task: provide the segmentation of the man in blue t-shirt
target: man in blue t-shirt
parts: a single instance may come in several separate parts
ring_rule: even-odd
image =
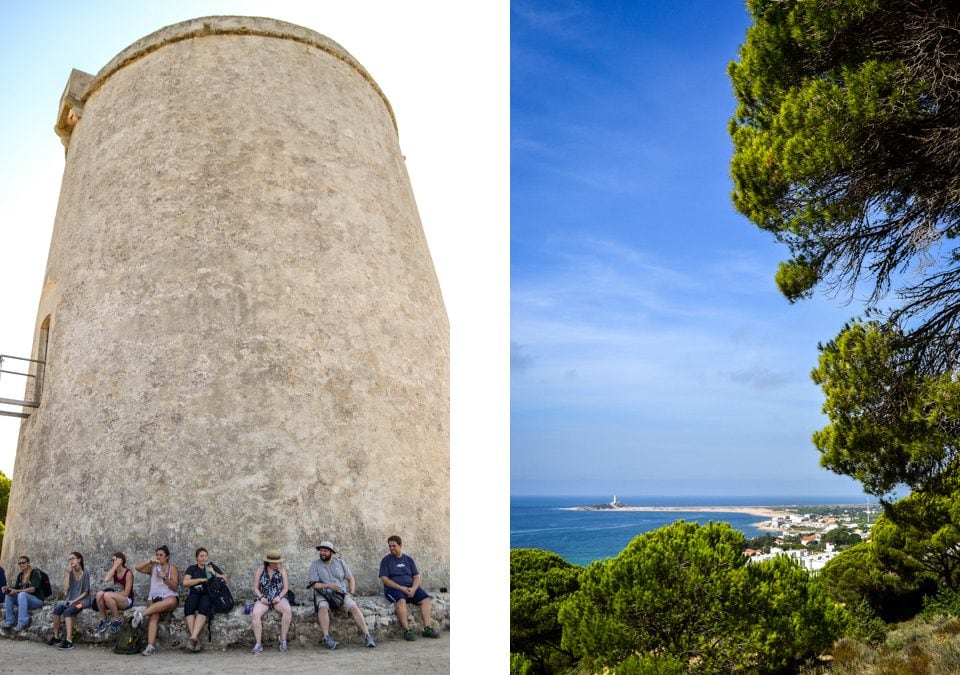
[[[394,604],[398,619],[404,631],[404,638],[411,641],[415,639],[413,632],[408,625],[407,602],[420,607],[424,628],[422,632],[423,637],[437,638],[441,636],[431,625],[431,598],[420,586],[420,575],[414,560],[402,552],[402,541],[398,535],[393,535],[388,538],[389,554],[382,559],[379,572],[384,588],[385,597]]]

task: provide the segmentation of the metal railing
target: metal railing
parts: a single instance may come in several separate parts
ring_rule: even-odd
[[[26,385],[33,383],[32,392],[30,387],[25,386],[24,399],[15,399],[0,397],[0,405],[17,406],[31,408],[39,407],[42,393],[43,377],[45,362],[26,358],[0,354],[0,382],[4,374],[27,378]],[[26,363],[27,372],[5,369],[4,364],[5,360],[13,360]],[[29,417],[30,412],[17,412],[0,409],[0,415],[24,418]],[[29,364],[36,364],[35,372],[31,374]]]

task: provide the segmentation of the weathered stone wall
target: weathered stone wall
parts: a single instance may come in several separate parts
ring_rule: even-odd
[[[331,539],[354,570],[362,594],[378,590],[377,568],[389,534],[400,534],[431,589],[449,585],[449,326],[397,137],[392,111],[370,76],[341,46],[309,30],[264,18],[210,17],[168,27],[130,46],[94,77],[74,72],[57,120],[68,150],[39,315],[35,354],[43,352],[41,324],[50,317],[42,404],[21,427],[2,561],[8,571],[23,553],[59,580],[70,550],[82,551],[90,569],[103,569],[116,549],[139,561],[166,543],[178,568],[185,569],[199,545],[230,573],[233,586],[247,588],[266,549],[282,549],[292,576],[305,576],[320,539]],[[137,574],[139,598],[146,592],[146,577]]]

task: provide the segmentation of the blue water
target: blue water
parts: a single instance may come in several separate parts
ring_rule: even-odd
[[[764,533],[753,526],[764,517],[742,513],[692,512],[569,511],[562,507],[587,506],[610,502],[612,495],[586,497],[511,496],[510,529],[511,548],[539,548],[555,552],[571,563],[582,565],[616,555],[636,536],[680,520],[693,521],[704,524],[710,521],[726,521],[749,538]],[[860,504],[869,501],[864,496],[792,498],[774,497],[627,497],[618,495],[618,501],[629,506],[793,506],[828,504]]]

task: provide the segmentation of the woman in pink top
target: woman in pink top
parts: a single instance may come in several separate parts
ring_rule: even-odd
[[[156,652],[156,640],[160,615],[165,612],[173,611],[178,606],[179,598],[177,591],[179,584],[179,574],[177,569],[169,560],[169,548],[164,545],[157,548],[154,557],[135,565],[136,571],[151,576],[150,590],[148,596],[148,608],[141,613],[138,609],[133,620],[134,626],[139,625],[145,617],[149,617],[147,636],[148,643],[142,654],[147,656],[152,655]]]

